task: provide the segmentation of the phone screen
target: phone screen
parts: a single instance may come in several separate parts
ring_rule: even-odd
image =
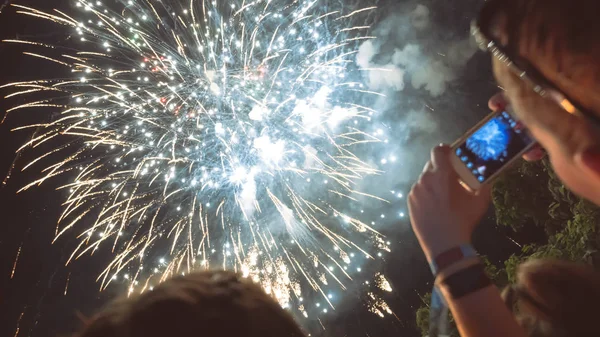
[[[510,114],[504,111],[498,113],[485,123],[455,148],[455,154],[464,164],[480,183],[484,183],[513,159],[521,154],[535,142],[521,124],[512,118]]]

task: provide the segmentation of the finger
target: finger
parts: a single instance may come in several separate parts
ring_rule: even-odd
[[[532,149],[523,155],[523,158],[528,161],[537,161],[543,159],[546,155],[546,151],[539,145],[535,145]]]
[[[413,185],[408,195],[409,204],[411,202],[413,202],[418,199],[420,192],[421,186],[418,184],[420,183],[417,183]]]
[[[408,195],[408,202],[409,206],[413,206],[414,207],[419,204],[419,201],[425,199],[424,195],[425,189],[421,183],[416,183],[411,189],[411,190]]]
[[[431,171],[425,171],[421,174],[417,183],[413,187],[414,192],[415,190],[415,195],[418,195],[422,197],[425,193],[429,193],[433,192],[436,187],[440,185],[435,178],[435,172]]]
[[[473,193],[474,196],[479,199],[490,199],[491,197],[491,193],[493,186],[490,184],[484,184],[480,186],[480,188]]]
[[[493,111],[497,111],[505,109],[505,108],[508,104],[508,102],[506,98],[503,93],[504,92],[500,92],[490,98],[488,102],[488,107]]]
[[[431,161],[428,161],[424,167],[422,173],[429,172],[429,171],[433,171],[433,166]]]
[[[480,208],[475,205],[485,205],[490,203],[491,201],[491,197],[492,185],[490,184],[483,184],[478,190],[471,194],[472,201],[471,202],[474,208],[475,209]]]
[[[450,155],[452,151],[448,145],[442,144],[432,149],[431,154],[431,162],[434,170],[438,172],[447,173],[451,174],[455,172],[450,161]]]

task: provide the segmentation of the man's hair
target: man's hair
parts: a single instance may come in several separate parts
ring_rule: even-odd
[[[596,271],[590,266],[565,261],[553,260],[533,260],[520,265],[517,274],[517,283],[511,287],[520,288],[534,298],[535,304],[532,308],[538,314],[532,315],[517,311],[516,316],[532,337],[585,337],[600,336],[600,326],[597,321],[600,317],[600,272]],[[526,304],[533,304],[526,298],[521,300]],[[502,296],[509,296],[509,292],[505,291]]]
[[[90,320],[75,337],[130,337],[175,336],[179,337],[190,336],[257,337],[303,337],[304,334],[288,313],[273,299],[266,294],[258,285],[232,272],[218,271],[207,271],[176,277],[159,285],[152,290],[130,298],[116,300]]]
[[[533,48],[538,52],[550,53],[558,67],[557,71],[562,73],[564,69],[572,68],[573,64],[565,64],[565,62],[575,62],[575,60],[562,57],[566,53],[580,57],[585,57],[597,64],[600,56],[600,21],[598,17],[600,13],[600,1],[596,0],[494,0],[491,5],[485,7],[481,17],[491,20],[495,15],[504,14],[506,18],[506,31],[509,49],[516,49],[525,45],[531,53]],[[574,74],[565,73],[566,77]]]

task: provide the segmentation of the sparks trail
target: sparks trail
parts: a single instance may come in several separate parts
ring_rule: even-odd
[[[68,175],[70,181],[59,188],[68,192],[56,231],[56,239],[70,232],[80,240],[67,263],[105,247],[115,254],[98,278],[102,290],[115,280],[127,282],[130,292],[148,290],[169,276],[212,266],[234,269],[262,284],[285,307],[293,306],[304,315],[328,311],[300,305],[303,294],[320,297],[333,309],[332,293],[351,284],[364,262],[391,250],[377,230],[344,209],[363,198],[384,200],[357,190],[357,183],[367,176],[380,173],[355,152],[356,148],[379,142],[370,118],[375,111],[359,104],[364,97],[376,94],[362,89],[360,70],[353,64],[357,43],[367,38],[368,25],[352,23],[375,8],[358,9],[330,8],[326,2],[257,1],[253,2],[163,1],[121,1],[121,7],[109,8],[100,2],[79,0],[76,13],[45,12],[16,4],[17,12],[67,26],[77,44],[66,48],[52,43],[14,39],[5,41],[27,48],[25,54],[63,70],[71,77],[14,83],[3,86],[13,90],[7,97],[37,96],[7,112],[47,109],[56,112],[52,120],[19,127],[37,132],[18,152],[38,150],[38,157],[26,164],[24,169],[39,168],[41,176],[21,189],[26,190],[57,176]],[[377,298],[378,312],[389,312],[389,308]]]
[[[10,278],[12,279],[14,276],[18,262],[20,255],[23,243],[22,242],[17,251],[17,252],[16,256],[14,260],[13,267],[11,271],[11,275]]]
[[[64,292],[63,294],[66,296],[68,289],[71,273],[69,271],[69,273],[66,280]]]
[[[20,314],[18,319],[17,320],[16,325],[15,332],[13,336],[14,337],[18,337],[20,330],[20,324],[23,317],[27,308],[26,306],[23,311]]]

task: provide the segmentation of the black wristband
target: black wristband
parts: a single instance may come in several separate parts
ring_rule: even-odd
[[[486,276],[483,264],[477,264],[459,271],[443,279],[441,283],[446,286],[453,299],[458,299],[469,294],[486,287],[492,284],[491,280]]]

